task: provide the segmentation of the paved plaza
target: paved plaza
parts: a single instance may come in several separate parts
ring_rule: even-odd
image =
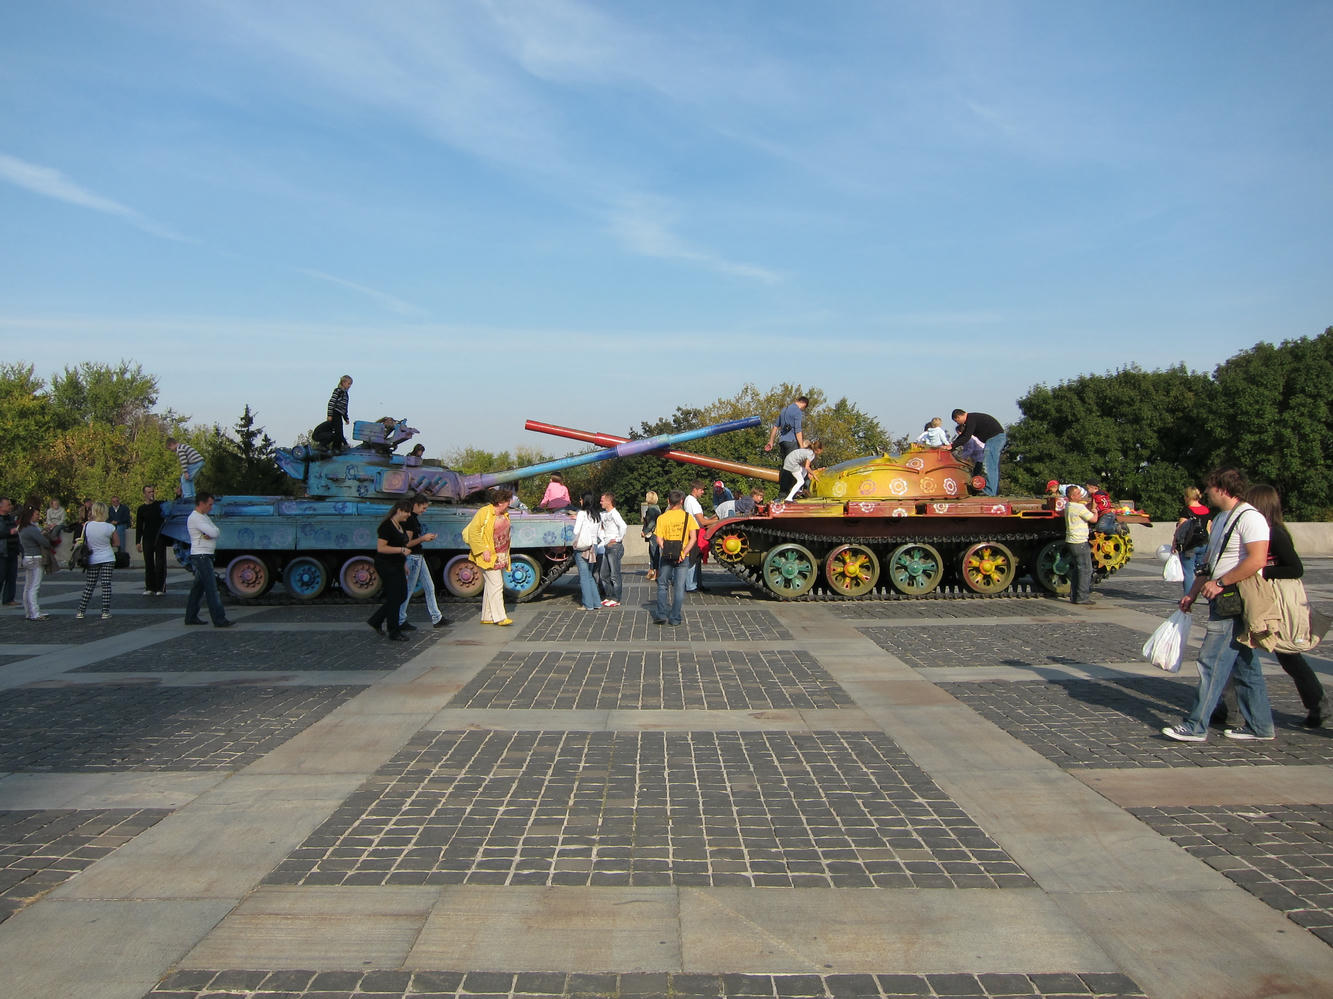
[[[1215,730],[1201,746],[1161,737],[1192,701],[1195,670],[1168,675],[1141,661],[1139,650],[1179,593],[1143,556],[1101,586],[1091,609],[1043,598],[781,603],[759,597],[721,571],[706,571],[709,593],[689,595],[682,627],[653,626],[643,565],[628,564],[623,606],[583,613],[572,572],[540,599],[513,609],[514,628],[481,627],[475,605],[447,604],[453,627],[433,631],[419,608],[409,643],[390,643],[369,632],[364,605],[230,606],[231,631],[182,625],[186,575],[173,569],[167,598],[142,597],[138,568],[116,573],[112,620],[73,620],[81,579],[65,573],[43,584],[44,623],[28,623],[14,607],[0,612],[0,964],[8,996],[136,999],[402,997],[1142,997],[1171,999],[1333,996],[1333,730],[1308,730],[1292,681],[1265,659],[1279,737],[1272,743],[1234,743]],[[1333,607],[1333,559],[1309,559],[1306,585],[1315,603]],[[1333,658],[1310,658],[1331,685]]]

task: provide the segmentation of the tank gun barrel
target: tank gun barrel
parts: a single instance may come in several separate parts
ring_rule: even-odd
[[[775,482],[779,480],[778,470],[673,449],[664,451],[661,456],[679,462],[692,464],[746,477]],[[538,432],[585,441],[603,447],[612,447],[629,442],[629,438],[568,428],[529,419],[525,424],[525,429]],[[748,425],[753,426],[760,421],[755,417],[756,422]]]
[[[755,427],[761,423],[760,417],[753,416],[716,424],[692,430],[640,439],[624,439],[600,450],[500,472],[469,475],[462,478],[461,492],[465,495],[489,487],[609,459],[629,457],[673,447],[678,444],[698,439]]]

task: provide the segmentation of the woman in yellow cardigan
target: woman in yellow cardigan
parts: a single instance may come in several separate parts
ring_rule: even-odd
[[[481,624],[512,625],[513,621],[505,614],[504,599],[503,571],[509,567],[510,523],[508,511],[513,494],[509,489],[497,487],[487,491],[487,504],[479,509],[462,535],[470,548],[469,559],[482,570],[484,584],[481,617]]]

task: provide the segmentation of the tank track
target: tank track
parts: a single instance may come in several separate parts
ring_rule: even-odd
[[[285,591],[278,593],[271,589],[261,596],[250,598],[236,597],[227,586],[221,572],[217,573],[219,594],[225,602],[239,606],[261,607],[272,606],[334,606],[345,605],[374,606],[378,601],[357,599],[344,593],[340,587],[332,584],[318,598],[311,600],[298,599]],[[541,594],[574,565],[571,558],[562,562],[552,563],[544,573],[538,586],[530,593],[519,599],[519,603],[529,602]],[[478,601],[480,597],[462,597],[454,595],[442,585],[436,585],[437,602],[441,605],[466,605]]]
[[[846,597],[827,589],[827,583],[821,578],[808,593],[794,597],[779,597],[766,586],[760,570],[741,563],[730,563],[717,558],[715,553],[709,552],[713,562],[729,571],[763,596],[784,603],[829,601],[843,602],[908,600],[913,601],[980,599],[984,600],[1049,598],[1055,596],[1034,580],[1017,579],[1002,591],[989,594],[975,592],[962,585],[943,583],[930,593],[922,595],[904,594],[887,583],[878,584],[870,590],[856,597]],[[836,536],[823,534],[808,534],[792,531],[774,532],[750,528],[749,536],[768,539],[769,543],[761,547],[766,551],[783,542],[812,543],[819,545],[865,544],[867,539],[859,535]],[[916,536],[902,540],[935,545],[967,545],[991,541],[1005,544],[1056,539],[1045,534],[1030,532],[999,536],[991,534],[933,536]],[[1103,571],[1094,569],[1094,584],[1099,582],[1118,570]]]

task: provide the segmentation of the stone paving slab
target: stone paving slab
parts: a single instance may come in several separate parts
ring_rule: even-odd
[[[1304,805],[1276,805],[1132,808],[1130,812],[1186,850],[1329,944],[1333,946],[1333,804]]]
[[[581,652],[502,653],[447,704],[448,708],[711,710],[739,710],[777,708],[833,708],[852,705],[851,699],[808,654],[798,651],[703,651],[673,649]]]
[[[697,885],[998,888],[1030,886],[1028,876],[882,733],[441,732],[419,734],[264,880],[268,885]]]
[[[1022,666],[1053,664],[1101,664],[1139,661],[1146,635],[1116,623],[1093,623],[1082,621],[1051,624],[1014,623],[1002,625],[991,623],[948,630],[936,627],[862,628],[864,635],[908,665],[919,668],[945,668],[1005,665]]]
[[[166,809],[124,809],[80,810],[59,809],[55,810],[0,810],[0,921],[57,887],[168,815]]]
[[[80,685],[54,689],[15,689],[0,691],[0,771],[198,770],[236,769],[262,757],[356,694],[358,687],[271,687],[257,686],[161,687],[133,683],[129,685]]]
[[[99,610],[80,621],[74,618],[74,608],[44,607],[43,612],[51,616],[45,621],[29,622],[20,615],[0,617],[0,646],[12,644],[31,645],[79,645],[135,631],[151,623],[158,623],[162,618],[156,615],[138,615],[125,612],[117,613],[113,605],[112,619],[102,621]]]
[[[100,660],[71,672],[119,673],[124,672],[193,672],[230,670],[291,672],[295,670],[388,671],[401,666],[443,635],[444,631],[426,628],[409,633],[409,642],[389,642],[366,627],[340,634],[336,643],[313,640],[309,631],[248,631],[249,618],[242,625],[216,634],[212,628],[186,628],[181,636],[135,652]]]
[[[1078,609],[1069,605],[1067,601],[1042,597],[1029,598],[959,599],[924,599],[880,601],[846,601],[829,604],[831,613],[841,620],[878,620],[882,619],[929,620],[977,619],[990,618],[1075,618],[1079,613]]]
[[[1181,743],[1165,738],[1160,729],[1179,722],[1192,706],[1197,681],[1191,677],[1127,677],[1115,680],[1066,679],[1055,682],[1016,682],[946,683],[941,686],[981,715],[1062,768],[1262,766],[1275,764],[1324,765],[1333,762],[1333,732],[1303,728],[1304,710],[1291,684],[1271,683],[1268,690],[1279,735],[1273,742],[1240,743],[1225,738],[1219,730],[1211,730],[1206,743]]]
[[[144,999],[195,999],[222,996],[250,999],[349,999],[372,996],[431,999],[624,999],[631,997],[679,997],[685,999],[942,999],[1014,999],[1144,999],[1145,995],[1131,979],[1117,973],[952,974],[770,975],[740,974],[573,974],[538,972],[355,971],[348,972],[211,970],[190,970],[173,973]]]
[[[565,611],[542,611],[533,616],[530,622],[524,623],[517,637],[519,641],[560,643],[585,642],[653,643],[662,642],[702,642],[791,641],[791,635],[770,611],[753,609],[685,608],[682,626],[660,626],[653,624],[649,610],[626,603],[618,607],[571,614]]]

